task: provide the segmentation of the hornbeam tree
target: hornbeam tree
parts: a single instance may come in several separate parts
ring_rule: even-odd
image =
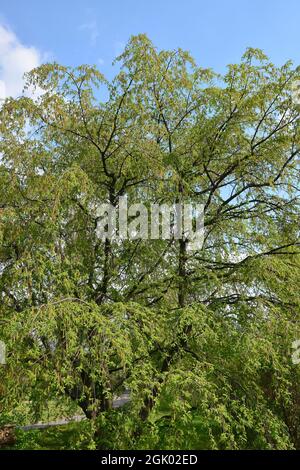
[[[300,72],[289,62],[278,68],[258,49],[247,49],[239,64],[229,65],[223,76],[197,66],[191,56],[183,50],[158,51],[144,34],[132,37],[122,54],[117,59],[120,71],[110,83],[96,68],[85,65],[73,69],[55,63],[42,65],[28,74],[26,87],[32,93],[4,101],[0,111],[0,293],[0,338],[7,344],[7,365],[0,366],[2,415],[12,416],[15,405],[23,399],[33,412],[46,408],[50,400],[72,402],[100,427],[97,446],[121,448],[295,448],[300,447],[300,367],[291,363],[291,343],[300,338],[299,281],[299,110],[294,92]],[[127,196],[128,203],[159,204],[191,203],[204,205],[204,245],[192,250],[189,239],[102,239],[98,237],[99,205],[107,202],[117,207],[120,196]],[[129,388],[131,401],[124,409],[112,410],[113,399]],[[102,429],[108,428],[114,443],[107,442]]]

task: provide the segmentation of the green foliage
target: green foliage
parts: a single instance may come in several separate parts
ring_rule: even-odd
[[[300,369],[291,362],[291,343],[300,338],[299,323],[299,111],[293,100],[293,84],[300,74],[289,62],[278,68],[258,49],[247,49],[239,64],[230,64],[224,77],[199,67],[186,51],[158,51],[145,35],[133,37],[117,60],[120,70],[110,83],[95,68],[85,65],[73,69],[56,64],[44,64],[27,75],[27,87],[38,91],[35,97],[7,98],[0,110],[0,339],[7,344],[7,364],[0,367],[0,423],[24,424],[50,416],[84,413],[89,420],[69,428],[44,432],[52,443],[40,443],[41,433],[20,434],[20,448],[54,448],[65,432],[65,448],[284,449],[299,448]],[[188,240],[100,240],[97,236],[97,206],[105,201],[117,205],[118,197],[126,195],[129,202],[158,203],[193,202],[205,205],[205,235],[203,247],[191,252]],[[131,402],[120,409],[112,409],[113,400],[129,389]]]

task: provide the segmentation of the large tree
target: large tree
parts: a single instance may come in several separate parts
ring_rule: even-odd
[[[116,422],[131,430],[113,445],[235,448],[284,448],[300,446],[299,423],[299,369],[290,362],[291,341],[300,338],[299,317],[299,125],[294,86],[300,74],[290,63],[276,68],[260,50],[248,49],[239,64],[229,66],[224,77],[198,67],[188,53],[181,50],[158,51],[146,36],[132,37],[118,61],[120,71],[110,83],[96,68],[85,65],[74,69],[56,64],[44,64],[27,75],[27,88],[37,90],[33,98],[7,99],[1,108],[0,127],[0,245],[1,337],[8,343],[8,365],[0,369],[5,391],[0,399],[5,410],[22,397],[37,409],[51,398],[69,397],[91,418],[110,419],[113,398],[129,387],[132,403]],[[151,240],[103,240],[98,237],[98,206],[106,201],[117,206],[119,196],[127,196],[128,203],[169,203],[190,202],[205,205],[205,232],[203,246],[191,251],[189,239]]]

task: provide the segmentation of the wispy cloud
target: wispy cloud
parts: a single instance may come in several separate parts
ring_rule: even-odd
[[[32,46],[24,45],[10,28],[0,23],[0,99],[10,96],[15,97],[21,94],[24,84],[23,74],[36,67],[42,62],[42,54],[38,49]]]
[[[89,35],[89,38],[91,46],[95,46],[97,42],[97,40],[99,36],[99,31],[97,23],[95,20],[90,20],[92,21],[89,21],[80,25],[79,28],[79,29],[83,31],[87,31]]]

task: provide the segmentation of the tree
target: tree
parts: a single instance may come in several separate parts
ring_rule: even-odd
[[[88,418],[111,419],[112,398],[129,387],[132,401],[127,412],[119,411],[123,425],[130,416],[131,429],[129,446],[158,446],[236,448],[257,447],[284,448],[300,446],[297,425],[299,370],[291,363],[289,349],[293,340],[299,338],[299,184],[299,131],[298,110],[293,101],[293,87],[300,74],[288,63],[276,68],[260,50],[248,49],[239,64],[230,65],[224,77],[198,67],[188,53],[181,50],[159,52],[144,34],[132,38],[118,59],[121,69],[110,84],[95,67],[81,66],[74,69],[56,64],[44,64],[27,75],[27,86],[38,91],[36,98],[7,99],[1,109],[0,172],[1,241],[0,254],[1,322],[9,353],[8,365],[0,370],[8,390],[2,400],[6,408],[23,394],[35,409],[50,398],[67,396],[81,408]],[[117,206],[119,197],[127,195],[128,202],[158,203],[195,202],[205,206],[205,236],[202,248],[191,251],[189,239],[151,240],[102,240],[97,237],[97,206],[105,201]]]

